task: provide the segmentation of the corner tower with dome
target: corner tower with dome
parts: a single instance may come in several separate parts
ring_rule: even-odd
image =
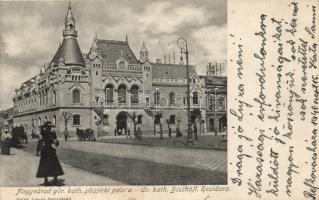
[[[16,90],[16,94],[13,100],[14,104],[14,126],[24,126],[28,134],[39,134],[39,125],[49,120],[56,125],[58,132],[61,136],[66,125],[71,135],[74,135],[77,128],[84,129],[93,129],[96,133],[99,127],[98,122],[101,121],[104,134],[113,134],[115,130],[133,130],[133,123],[131,118],[134,114],[138,126],[145,132],[153,132],[158,130],[158,125],[162,123],[162,128],[167,131],[167,123],[172,127],[180,126],[182,130],[187,127],[186,106],[186,69],[184,65],[176,64],[166,64],[159,62],[152,62],[149,58],[149,53],[145,41],[141,46],[139,58],[135,56],[129,44],[127,36],[124,41],[102,39],[95,35],[91,47],[86,54],[83,54],[77,40],[78,34],[76,27],[76,21],[73,15],[71,6],[69,3],[67,11],[63,33],[63,41],[59,46],[51,61],[41,69],[39,74],[24,82]],[[200,99],[205,93],[205,82],[199,78],[195,70],[194,66],[190,66],[191,86],[192,99],[191,103],[195,122],[197,123],[196,117],[201,115],[201,119],[206,116],[204,110],[200,110],[204,105]],[[71,117],[65,125],[63,113],[69,113]],[[153,110],[160,110],[161,118],[149,112]],[[96,106],[100,108],[103,114],[97,112]]]

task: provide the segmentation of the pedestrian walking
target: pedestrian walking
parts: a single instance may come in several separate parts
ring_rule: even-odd
[[[139,126],[137,132],[137,137],[138,141],[142,141],[142,132]]]
[[[126,133],[127,136],[125,137],[129,138],[127,137],[132,138],[131,133],[130,135],[130,130],[131,129],[127,128]]]
[[[176,131],[176,137],[182,137],[183,135],[180,131],[180,130],[177,126]]]
[[[168,132],[169,137],[171,137],[172,131],[171,127],[169,125]]]
[[[1,154],[8,155],[10,155],[10,142],[12,138],[12,135],[7,128],[5,128],[1,136]]]
[[[68,130],[66,129],[64,129],[64,136],[66,142],[68,138]]]
[[[196,123],[194,123],[194,127],[193,128],[195,140],[198,140],[197,128]]]
[[[114,131],[114,136],[118,135],[117,134],[117,128],[115,128]]]
[[[51,122],[47,122],[42,126],[44,126],[41,130],[41,134],[43,139],[44,145],[41,154],[38,170],[36,176],[38,178],[44,178],[44,185],[49,186],[48,177],[54,177],[54,182],[53,184],[57,186],[58,185],[58,181],[57,177],[63,175],[64,173],[60,163],[56,154],[56,150],[59,145],[59,143],[58,139],[54,130],[51,130],[53,126]]]

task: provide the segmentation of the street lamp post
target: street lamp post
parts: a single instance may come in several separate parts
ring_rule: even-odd
[[[182,54],[184,53],[186,57],[186,64],[187,82],[187,115],[188,119],[187,136],[187,143],[193,143],[193,139],[192,122],[191,118],[190,101],[190,82],[188,61],[189,51],[188,53],[187,43],[186,39],[182,38],[180,38],[177,40],[177,44],[181,51],[181,62],[182,60]]]

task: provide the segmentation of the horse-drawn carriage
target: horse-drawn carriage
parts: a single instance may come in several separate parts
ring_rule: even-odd
[[[76,134],[78,138],[79,141],[87,141],[85,140],[92,141],[96,141],[95,134],[94,136],[94,131],[91,129],[85,129],[85,130],[77,128],[76,130]]]
[[[17,148],[22,148],[22,144],[23,142],[27,143],[28,142],[28,138],[23,126],[18,126],[20,127],[15,127],[12,129],[12,133],[11,146]]]

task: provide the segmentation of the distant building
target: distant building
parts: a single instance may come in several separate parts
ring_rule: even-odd
[[[163,129],[168,130],[166,122],[175,127],[179,124],[182,129],[187,129],[186,99],[186,65],[174,64],[165,64],[158,60],[154,63],[149,60],[149,52],[144,42],[140,51],[139,59],[135,56],[131,49],[127,38],[123,41],[107,40],[94,37],[90,50],[87,54],[83,54],[77,41],[77,32],[75,28],[75,21],[69,4],[65,22],[65,27],[63,31],[63,41],[50,63],[42,69],[38,75],[26,81],[16,90],[16,94],[13,100],[15,113],[14,120],[14,126],[24,126],[28,133],[39,132],[39,126],[49,119],[56,127],[60,135],[66,126],[61,113],[70,113],[72,117],[67,123],[68,129],[73,134],[77,128],[85,129],[90,128],[97,131],[101,115],[102,127],[105,133],[113,134],[115,130],[133,129],[131,117],[135,114],[138,125],[144,131],[151,131],[158,130],[159,123],[163,124]],[[199,78],[193,66],[189,66],[191,83],[191,106],[193,111],[193,121],[197,118],[204,119],[206,115],[205,104],[205,80]],[[102,108],[103,115],[98,114],[96,107]]]
[[[215,71],[214,73],[210,73],[206,76],[200,76],[205,81],[206,95],[206,126],[207,131],[212,132],[216,131],[219,132],[225,131],[227,127],[227,76],[221,76]],[[212,69],[211,64],[207,67]],[[210,71],[209,69],[206,71]]]
[[[0,133],[4,128],[8,128],[11,129],[13,126],[13,121],[14,109],[12,108],[11,108],[4,110],[0,111]]]

